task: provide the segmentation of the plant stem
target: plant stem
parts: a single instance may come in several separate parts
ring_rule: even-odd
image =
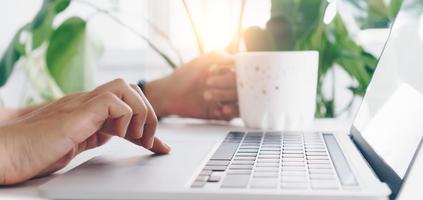
[[[185,0],[182,0],[183,5],[190,21],[191,26],[193,31],[194,32],[196,41],[198,48],[200,54],[204,54],[205,51],[203,45],[200,35],[194,21],[193,17],[187,4]]]
[[[163,31],[157,26],[149,20],[145,18],[144,19],[144,20],[153,30],[155,32],[161,37],[165,39],[165,40],[168,44],[171,49],[176,55],[179,61],[179,64],[182,65],[184,64],[184,61],[181,54],[180,53],[174,45],[170,39],[169,35],[167,34]]]
[[[115,16],[110,13],[110,11],[103,9],[99,8],[95,5],[87,1],[81,0],[73,0],[91,8],[92,8],[98,12],[103,14],[108,17],[115,22],[143,40],[157,53],[167,62],[167,64],[174,69],[177,68],[177,65],[154,44],[145,36],[130,26],[124,23],[122,20]]]
[[[242,37],[242,29],[244,13],[246,2],[246,0],[241,0],[241,6],[238,20],[237,29],[237,35],[235,44],[236,52],[239,52],[240,50],[240,45]]]

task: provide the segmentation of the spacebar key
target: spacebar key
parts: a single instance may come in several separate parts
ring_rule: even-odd
[[[236,152],[239,145],[239,143],[224,143],[226,142],[222,143],[220,147],[219,147],[211,158],[211,160],[231,160]]]

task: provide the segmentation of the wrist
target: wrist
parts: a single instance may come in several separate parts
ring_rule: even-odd
[[[169,115],[170,115],[168,107],[168,104],[169,100],[167,96],[168,94],[167,87],[169,86],[168,83],[168,77],[164,77],[166,78],[158,79],[153,81],[145,82],[144,85],[143,92],[146,97],[152,106],[158,117],[165,117]]]

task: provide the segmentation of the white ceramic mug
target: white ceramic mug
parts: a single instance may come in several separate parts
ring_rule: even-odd
[[[236,66],[238,93],[240,110],[241,117],[248,128],[268,130],[299,130],[307,127],[313,122],[316,106],[316,96],[318,72],[319,56],[318,51],[288,51],[284,52],[249,52],[241,53],[236,56]]]

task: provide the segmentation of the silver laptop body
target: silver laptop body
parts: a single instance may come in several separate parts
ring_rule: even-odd
[[[40,194],[45,197],[56,199],[228,199],[356,199],[393,199],[397,195],[423,134],[423,127],[420,122],[423,117],[423,10],[423,2],[416,0],[405,0],[395,23],[361,107],[349,134],[325,131],[301,132],[290,132],[243,130],[229,131],[224,127],[206,129],[202,127],[194,126],[186,128],[184,134],[172,134],[175,126],[163,124],[157,133],[173,147],[173,151],[170,155],[156,156],[115,138],[103,155],[95,158],[67,173],[59,176],[40,187]]]

